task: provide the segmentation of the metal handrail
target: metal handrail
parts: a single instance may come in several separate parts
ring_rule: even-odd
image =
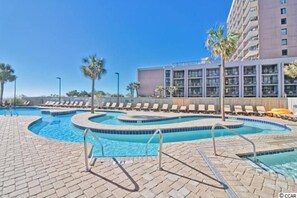
[[[158,170],[162,170],[161,164],[162,160],[162,151],[163,139],[163,135],[161,130],[159,129],[157,129],[153,134],[149,140],[148,141],[145,148],[145,153],[147,157],[148,151],[148,146],[149,144],[155,136],[157,134],[159,134],[159,139],[160,137],[159,144],[159,149],[158,153],[159,159],[159,163]]]
[[[15,114],[17,117],[18,115],[17,111],[13,110],[15,109],[10,109],[10,115],[13,116]]]
[[[16,115],[17,116],[20,114],[16,113],[18,112],[11,108],[7,108],[9,109],[5,109],[4,114],[4,116],[10,115],[11,116]]]
[[[214,154],[217,155],[216,150],[215,142],[214,129],[217,127],[221,127],[227,130],[227,131],[239,136],[240,137],[252,144],[253,147],[254,161],[256,161],[256,147],[254,143],[255,142],[253,142],[247,138],[243,136],[237,132],[231,129],[230,129],[222,124],[221,123],[217,123],[213,125],[211,129],[212,135],[213,146],[214,150]]]
[[[89,128],[86,128],[84,132],[84,151],[85,159],[86,171],[89,171],[90,170],[89,167],[88,155],[87,142],[87,133],[88,135],[89,131],[92,136],[100,145],[102,153],[102,156],[104,156],[104,150],[102,142],[101,142]],[[93,156],[92,154],[92,156],[91,159]]]

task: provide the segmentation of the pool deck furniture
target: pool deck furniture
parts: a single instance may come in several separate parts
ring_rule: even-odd
[[[267,112],[264,106],[256,106],[257,113],[261,116],[267,115]]]
[[[76,107],[78,105],[79,101],[74,101],[74,103],[72,103],[72,106],[70,103],[69,107],[72,108]]]
[[[144,103],[143,108],[142,106],[141,110],[148,111],[149,109],[149,103]]]
[[[117,108],[118,110],[122,110],[124,107],[124,103],[119,103],[119,106]]]
[[[91,106],[90,102],[88,100],[85,104],[84,106],[83,104],[83,108],[90,108]]]
[[[207,113],[212,113],[212,114],[216,113],[215,105],[208,105],[207,109]]]
[[[65,107],[71,107],[74,103],[74,101],[69,101],[71,102],[66,105],[63,106]]]
[[[41,106],[47,106],[50,101],[46,101],[46,102],[40,105]]]
[[[109,108],[111,109],[115,109],[117,105],[118,104],[114,102],[114,104],[113,102]]]
[[[224,105],[224,112],[227,114],[232,114],[233,113],[231,109],[231,106],[229,105]]]
[[[168,112],[169,110],[169,105],[167,104],[163,104],[161,110],[161,111]]]
[[[159,109],[159,104],[158,103],[154,103],[152,107],[152,108],[149,109],[152,111],[158,111]]]
[[[172,112],[178,112],[178,105],[172,105],[171,109],[169,110]]]
[[[84,104],[83,100],[82,102],[81,100],[77,105],[76,107],[82,108]]]
[[[190,112],[195,113],[196,111],[196,106],[193,104],[189,104],[188,108],[188,112]]]
[[[109,102],[106,103],[106,104],[102,106],[102,109],[108,109],[110,107],[111,103]]]
[[[179,112],[187,112],[187,106],[184,105],[180,107]]]
[[[289,109],[281,108],[273,108],[269,111],[267,111],[267,115],[272,117],[276,117],[280,118],[285,115],[291,115],[292,113]]]
[[[24,101],[23,105],[25,106],[29,106],[30,105],[30,101]]]
[[[256,111],[255,113],[253,106],[249,105],[246,105],[245,107],[245,111],[247,115],[256,115],[257,113]]]
[[[137,111],[140,111],[142,106],[142,104],[141,103],[137,103],[135,107],[133,109]]]
[[[200,104],[199,103],[197,112],[200,113],[206,113],[206,111],[205,104]]]
[[[70,101],[66,101],[62,106],[63,107],[67,107],[65,106],[69,105]]]
[[[245,110],[244,112],[241,105],[234,105],[234,114],[237,115],[245,115],[246,114]]]
[[[132,110],[132,103],[127,103],[125,107],[123,108],[126,110]]]

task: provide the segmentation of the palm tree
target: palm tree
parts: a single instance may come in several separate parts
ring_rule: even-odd
[[[162,93],[165,89],[165,87],[160,85],[161,86],[157,86],[155,90],[157,92],[159,92],[159,96],[162,97]]]
[[[130,91],[131,97],[134,97],[134,85],[135,84],[131,83],[127,86],[126,90],[127,88],[127,91]]]
[[[135,82],[133,83],[134,89],[136,92],[136,97],[138,97],[139,93],[138,95],[138,91],[140,87],[140,83],[139,82]]]
[[[225,121],[224,103],[225,89],[225,63],[233,54],[236,51],[237,47],[238,40],[241,34],[232,32],[230,33],[226,36],[224,34],[224,26],[220,26],[218,30],[217,31],[213,28],[208,31],[208,37],[205,43],[206,47],[211,50],[212,56],[221,58],[220,77],[221,84],[220,87],[220,103],[221,109],[222,121]]]
[[[297,78],[297,59],[296,61],[289,64],[290,65],[285,66],[284,71],[286,75],[292,78]]]
[[[16,80],[16,75],[14,75],[14,69],[8,64],[0,63],[0,84],[1,88],[0,93],[0,106],[2,106],[3,102],[4,85],[7,82],[11,82]]]
[[[104,68],[104,64],[105,62],[103,58],[99,59],[95,56],[97,55],[90,55],[89,57],[83,58],[83,63],[86,65],[81,66],[81,69],[85,77],[91,78],[92,82],[91,103],[91,112],[93,115],[94,111],[94,101],[95,85],[95,81],[96,79],[100,80],[102,76],[102,75],[106,73],[106,69]]]
[[[168,87],[167,88],[168,92],[169,90],[170,96],[171,98],[173,95],[178,89],[176,86],[170,86]]]

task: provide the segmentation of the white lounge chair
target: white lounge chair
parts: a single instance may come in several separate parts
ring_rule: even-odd
[[[224,105],[224,112],[227,114],[232,114],[231,107],[230,105]]]
[[[155,103],[154,105],[153,103],[153,107],[149,110],[155,111],[158,111],[159,109],[159,104]]]
[[[124,109],[129,110],[133,109],[132,108],[132,103],[127,103],[125,107],[124,108]]]
[[[167,112],[168,110],[169,105],[167,104],[163,104],[161,110],[162,111],[163,111]]]
[[[199,106],[198,104],[198,113],[205,113],[206,112],[205,105],[204,104],[200,104]]]
[[[210,113],[215,113],[216,112],[215,105],[208,105],[207,112]]]
[[[256,107],[257,112],[260,116],[267,115],[267,112],[264,106],[256,106]]]
[[[117,109],[121,110],[122,109],[124,108],[124,103],[119,103],[119,105]]]
[[[103,106],[101,107],[104,109],[108,109],[110,107],[111,103],[109,102],[108,102]]]
[[[144,103],[143,107],[141,109],[145,111],[148,110],[149,110],[149,103]]]
[[[178,105],[172,105],[171,109],[169,110],[172,111],[177,112],[178,110]]]
[[[140,112],[142,104],[141,103],[137,103],[135,107],[134,108],[135,110],[139,110]]]
[[[244,112],[241,105],[234,105],[234,113],[237,115],[241,114],[242,115],[246,114],[245,110]]]
[[[188,111],[189,112],[196,112],[196,106],[193,104],[189,104]]]
[[[187,106],[184,106],[184,105],[180,107],[179,112],[186,112],[187,110]]]
[[[253,106],[247,105],[245,107],[245,111],[247,115],[254,115],[258,113],[254,111]]]
[[[115,109],[117,105],[117,103],[112,103],[110,107],[108,108],[112,109]]]

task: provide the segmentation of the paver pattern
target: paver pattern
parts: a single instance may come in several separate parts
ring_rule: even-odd
[[[263,171],[255,168],[248,162],[239,158],[236,154],[248,153],[252,151],[250,144],[237,137],[221,138],[217,140],[218,157],[213,155],[212,144],[210,140],[204,140],[189,142],[165,144],[163,150],[163,171],[157,171],[158,161],[156,157],[142,158],[124,158],[98,159],[90,172],[85,172],[85,167],[83,159],[83,144],[61,142],[44,138],[34,134],[27,129],[29,124],[39,118],[35,116],[26,116],[10,117],[0,116],[0,197],[150,197],[228,197],[225,184],[218,180],[199,153],[198,148],[203,151],[227,181],[238,197],[277,197],[279,192],[297,192],[297,181],[292,178]],[[297,147],[297,124],[273,118],[268,119],[292,125],[293,130],[290,134],[274,135],[257,135],[249,136],[256,144],[258,151],[264,151],[278,149]]]

